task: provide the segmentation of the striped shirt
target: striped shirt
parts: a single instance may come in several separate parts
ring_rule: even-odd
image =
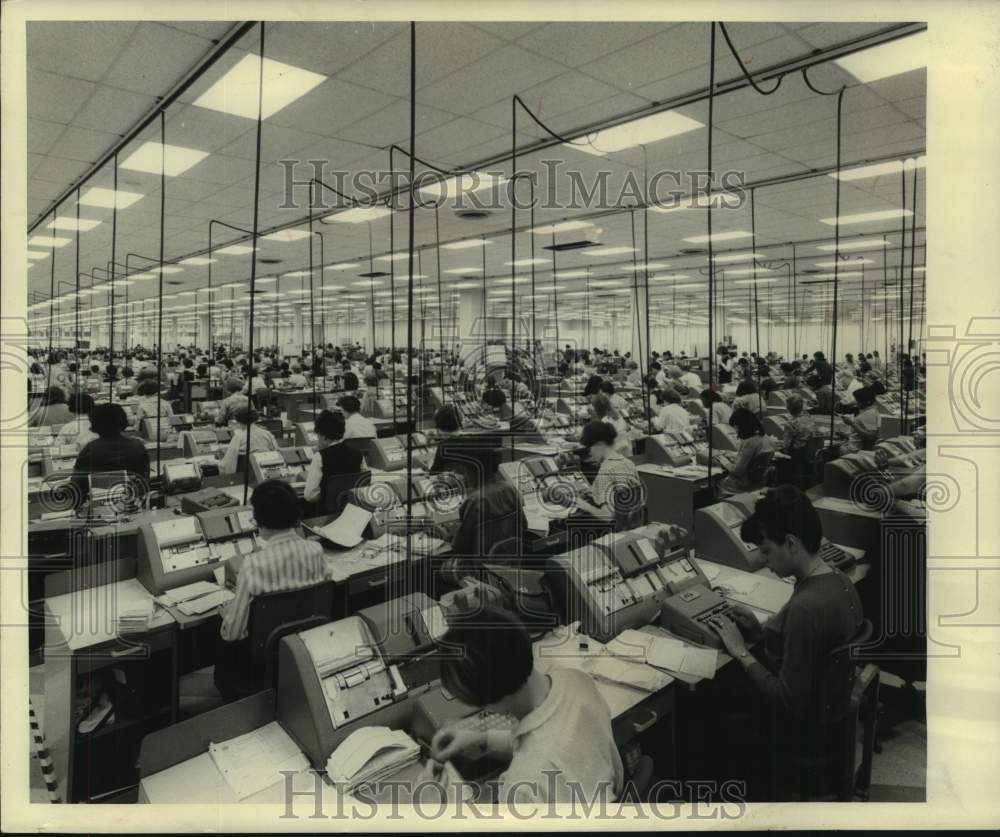
[[[628,494],[634,493],[635,486],[639,483],[638,473],[634,463],[614,450],[604,458],[596,475],[592,487],[592,492],[596,506],[606,506],[612,510],[616,510],[615,495],[616,491],[624,491]]]
[[[318,542],[305,540],[294,530],[287,530],[268,540],[262,549],[250,555],[243,564],[237,577],[235,596],[223,610],[220,634],[224,641],[236,641],[246,638],[250,607],[254,597],[262,594],[300,589],[320,583],[328,578],[328,566],[321,546]]]

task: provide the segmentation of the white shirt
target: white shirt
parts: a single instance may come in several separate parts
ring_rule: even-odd
[[[291,373],[287,380],[291,386],[300,387],[306,387],[308,383],[304,375],[300,373]]]
[[[701,390],[704,386],[704,384],[696,373],[690,371],[683,374],[680,379],[686,386],[692,389]]]
[[[316,450],[307,469],[307,473],[304,491],[304,499],[310,502],[318,502],[321,496],[322,490],[323,469],[321,451]],[[360,470],[365,470],[367,466],[363,457],[360,466]]]
[[[345,423],[345,428],[344,439],[357,438],[375,438],[377,434],[376,428],[373,422],[359,413],[354,413],[347,417]]]
[[[55,438],[54,445],[67,445],[76,444],[78,449],[82,449],[89,442],[99,437],[92,431],[89,419],[84,416],[79,416],[76,420],[65,424]]]
[[[135,412],[137,423],[145,417],[157,417],[157,396],[142,396],[138,401]],[[173,416],[173,410],[169,400],[161,396],[160,403],[159,414],[165,416]]]
[[[628,435],[628,423],[622,418],[614,419],[610,416],[605,416],[602,421],[612,425],[616,431],[616,436],[613,449],[624,456],[629,457],[632,455],[632,448],[631,441]]]
[[[689,415],[686,409],[679,404],[671,403],[663,406],[660,411],[654,422],[659,429],[665,431],[690,431],[690,422]]]
[[[220,463],[220,471],[227,474],[236,473],[239,455],[247,453],[247,440],[245,428],[241,425],[236,428]],[[274,437],[268,430],[257,425],[251,425],[250,432],[250,453],[278,450],[278,446]]]

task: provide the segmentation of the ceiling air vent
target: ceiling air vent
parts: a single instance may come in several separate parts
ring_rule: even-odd
[[[463,220],[481,220],[489,217],[491,213],[485,210],[479,209],[469,209],[465,210],[460,210],[455,213],[457,217]]]
[[[280,264],[282,260],[275,258],[264,258],[262,257],[257,259],[259,264],[268,264],[266,265]]]
[[[374,271],[372,272],[362,273],[358,275],[363,278],[372,279],[390,276],[390,273],[382,271]]]
[[[551,245],[544,246],[543,249],[560,252],[600,246],[600,243],[587,240],[578,240],[580,241],[567,242]]]
[[[697,255],[706,254],[707,250],[696,248],[687,248],[679,250],[682,255]]]

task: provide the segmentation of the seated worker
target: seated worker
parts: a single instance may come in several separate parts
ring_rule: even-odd
[[[844,415],[842,420],[850,426],[850,432],[847,440],[840,445],[839,450],[841,455],[872,449],[878,436],[881,420],[881,416],[876,407],[876,398],[877,390],[875,386],[860,388],[853,393],[860,412],[855,416]]]
[[[484,391],[481,399],[484,406],[489,408],[493,412],[498,414],[507,403],[507,397],[505,393],[496,383],[491,381]]]
[[[258,413],[251,408],[245,407],[236,412],[235,418],[237,425],[227,446],[219,466],[220,472],[226,474],[232,474],[237,472],[239,456],[260,452],[277,450],[278,446],[274,436],[266,429],[256,424],[259,417]],[[250,438],[249,451],[247,444],[247,438],[248,432]]]
[[[627,457],[632,456],[632,444],[628,435],[629,427],[628,421],[617,412],[612,406],[609,398],[604,393],[598,393],[591,398],[591,411],[594,420],[605,422],[613,426],[616,430],[615,451]]]
[[[764,400],[758,393],[758,388],[754,381],[748,378],[739,382],[732,405],[734,411],[741,407],[759,415],[762,410],[762,405]]]
[[[302,373],[302,369],[300,365],[296,364],[290,367],[290,372],[286,380],[290,386],[298,388],[304,388],[308,386],[308,382],[306,378]]]
[[[616,392],[615,384],[610,381],[604,381],[601,386],[601,392],[608,397],[612,407],[620,413],[624,413],[628,407],[628,403],[624,397]]]
[[[361,452],[344,444],[345,420],[342,414],[323,409],[315,419],[314,428],[317,439],[317,450],[313,456],[308,469],[304,493],[304,497],[308,502],[318,503],[321,508],[326,509],[326,488],[327,478],[333,476],[358,473],[364,468],[364,458]]]
[[[692,370],[689,370],[681,375],[679,380],[687,387],[689,391],[694,392],[700,391],[704,385],[700,377]]]
[[[137,385],[136,392],[138,399],[135,411],[137,424],[144,418],[156,418],[157,415],[170,417],[174,415],[171,403],[164,397],[158,396],[159,388],[156,377],[142,379]]]
[[[359,387],[359,383],[357,375],[351,370],[349,362],[345,362],[346,366],[343,377],[343,388],[346,393],[356,393]]]
[[[803,449],[811,438],[817,434],[817,427],[811,415],[803,412],[803,402],[800,396],[794,394],[787,397],[786,404],[790,418],[784,425],[782,451],[787,454]]]
[[[819,719],[825,697],[820,693],[821,674],[830,651],[844,645],[857,635],[863,622],[862,604],[851,581],[819,556],[822,534],[821,520],[808,497],[799,489],[788,484],[769,490],[756,504],[755,512],[742,525],[740,539],[757,544],[770,569],[779,577],[794,576],[794,593],[783,609],[762,628],[747,605],[735,605],[735,622],[723,616],[714,618],[713,625],[725,647],[743,669],[753,686],[759,721],[767,725],[763,731],[754,723],[743,727],[764,732],[768,743],[760,752],[770,753],[770,765],[761,765],[755,756],[753,769],[772,767],[772,786],[801,781],[801,776],[788,774],[789,753],[816,753],[827,745]],[[746,646],[761,640],[763,653],[755,657]]]
[[[366,389],[363,397],[361,401],[360,409],[361,415],[368,418],[377,417],[379,412],[377,405],[379,396],[378,391],[378,379],[374,371],[363,376]]]
[[[238,378],[229,378],[225,380],[224,389],[229,395],[219,402],[219,411],[214,423],[218,426],[226,426],[235,416],[236,412],[249,406],[249,401],[246,395],[242,393],[244,382]]]
[[[473,454],[480,464],[481,482],[467,491],[466,498],[460,510],[458,523],[451,535],[451,552],[441,565],[441,577],[450,586],[460,586],[467,569],[473,569],[495,549],[499,560],[521,554],[521,541],[528,528],[522,500],[518,491],[501,477],[499,472],[500,450],[487,448]]]
[[[46,426],[51,428],[53,432],[57,432],[63,425],[74,420],[74,415],[67,404],[64,390],[57,386],[50,386],[45,392],[44,405],[29,417],[29,426]]]
[[[654,426],[660,431],[690,431],[691,426],[690,415],[681,403],[681,395],[674,389],[667,389],[658,393],[659,410],[653,421]]]
[[[472,758],[490,756],[507,764],[497,786],[497,803],[569,802],[575,799],[569,783],[573,783],[584,799],[614,801],[623,790],[624,768],[612,733],[611,712],[588,674],[569,668],[555,668],[547,675],[535,668],[531,641],[527,630],[511,612],[488,606],[450,616],[448,630],[441,641],[444,649],[462,648],[461,653],[445,653],[441,659],[441,685],[462,702],[516,718],[518,723],[512,731],[501,730],[481,731],[444,728],[435,735],[430,745],[430,759],[420,776],[420,781],[443,781],[442,765],[459,755]]]
[[[133,493],[144,497],[148,486],[150,461],[145,444],[137,438],[124,436],[123,432],[129,426],[125,411],[120,405],[104,403],[94,406],[90,416],[90,428],[99,437],[87,443],[78,453],[73,470],[74,500],[79,508],[89,495],[90,475],[99,473],[126,471],[138,480],[137,490]]]
[[[226,604],[221,614],[220,636],[223,641],[217,649],[214,677],[216,687],[227,701],[240,697],[235,688],[237,683],[252,679],[247,633],[250,607],[254,597],[267,593],[293,590],[321,583],[328,578],[329,570],[320,542],[303,540],[296,528],[300,520],[299,501],[294,490],[283,480],[266,480],[256,487],[251,496],[251,504],[263,546],[242,561],[235,581],[235,598]]]
[[[588,458],[599,466],[592,485],[593,504],[584,497],[577,497],[578,508],[599,519],[620,522],[639,510],[643,497],[641,486],[635,464],[614,449],[617,432],[611,424],[599,421],[591,421],[584,426],[581,436],[581,446],[588,450]]]
[[[76,419],[63,425],[55,440],[55,445],[66,445],[75,444],[79,449],[99,436],[92,430],[90,418],[95,405],[92,397],[86,393],[79,392],[74,394],[72,401],[69,406]]]
[[[713,415],[713,424],[728,424],[733,411],[731,407],[723,401],[721,395],[715,390],[705,389],[701,391],[699,398],[704,408],[711,411]]]
[[[345,416],[345,428],[344,439],[357,438],[376,438],[377,434],[375,426],[371,420],[360,414],[361,405],[359,399],[354,395],[347,395],[340,398],[337,403]]]
[[[603,380],[600,375],[591,375],[587,382],[582,393],[583,397],[587,398],[596,394],[600,391]]]
[[[834,412],[834,404],[832,388],[829,383],[824,383],[822,377],[816,373],[807,377],[806,382],[807,385],[816,397],[816,405],[808,411],[812,414],[816,414],[829,415]]]
[[[727,493],[739,493],[752,490],[761,486],[752,484],[752,468],[754,461],[759,455],[774,451],[774,447],[769,438],[765,436],[760,420],[755,413],[745,408],[734,409],[730,422],[735,429],[739,440],[738,448],[727,475],[720,484],[720,488]]]

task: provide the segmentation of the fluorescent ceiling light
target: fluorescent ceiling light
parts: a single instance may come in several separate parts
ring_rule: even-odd
[[[302,277],[307,277],[311,275],[311,271],[307,270],[298,270],[283,274],[283,278]]]
[[[203,257],[190,257],[180,261],[179,264],[193,266],[201,266],[216,262],[217,260],[213,258]]]
[[[156,273],[171,274],[183,272],[183,268],[174,266],[155,266],[150,268],[150,271]]]
[[[263,236],[264,239],[273,241],[290,242],[298,241],[310,237],[311,233],[306,230],[292,229],[277,231]]]
[[[678,289],[693,289],[708,288],[704,283],[687,283],[674,286]]]
[[[650,204],[649,209],[659,213],[668,213],[689,210],[705,210],[711,202],[712,209],[733,208],[739,208],[742,204],[742,199],[739,194],[730,192],[720,192],[709,195],[703,194],[696,196],[688,196],[678,199],[672,203],[656,203]]]
[[[731,276],[752,275],[755,273],[765,273],[770,272],[770,270],[762,267],[756,268],[740,268],[734,269],[730,268],[725,270],[726,275]]]
[[[894,160],[887,162],[852,168],[840,172],[839,179],[843,181],[850,181],[870,178],[888,174],[898,174],[904,171],[904,160]],[[905,168],[908,172],[914,168],[926,168],[926,157],[922,155],[914,159],[909,157],[905,162]],[[838,178],[837,172],[831,172],[828,176]]]
[[[259,55],[247,54],[194,101],[194,105],[201,107],[251,119],[257,119],[259,103],[261,118],[266,119],[321,84],[328,77],[268,58],[263,59],[263,74]],[[263,92],[260,91],[261,75],[263,79]]]
[[[154,141],[145,142],[120,164],[120,168],[160,175],[162,163],[165,176],[177,176],[208,157],[210,152],[168,144],[164,145]]]
[[[734,284],[741,285],[747,285],[772,283],[779,281],[774,277],[769,278],[765,277],[766,278],[734,280]]]
[[[516,267],[547,264],[547,260],[539,258],[528,258],[524,259],[520,259],[512,261],[503,262],[507,266],[516,266]]]
[[[837,279],[862,277],[864,275],[862,271],[840,271],[837,275]],[[834,279],[835,275],[831,272],[826,274],[814,274],[807,277],[811,280],[826,279]]]
[[[634,252],[636,248],[623,246],[612,246],[612,247],[588,249],[580,251],[583,255],[592,256],[606,256],[625,255]]]
[[[325,266],[324,270],[343,270],[355,268],[361,266],[357,263],[345,262]]]
[[[569,271],[558,271],[554,274],[556,278],[562,279],[577,278],[583,278],[589,276],[590,272],[587,270],[573,270]]]
[[[926,271],[926,267],[922,266],[920,266],[914,268],[914,272],[919,273],[923,273]]]
[[[107,208],[117,207],[119,209],[125,209],[144,197],[141,193],[97,187],[91,187],[79,198],[79,204]]]
[[[868,83],[917,69],[925,68],[927,64],[927,40],[925,31],[869,48],[835,60],[836,64],[856,78],[861,83]]]
[[[360,280],[352,283],[352,285],[360,287],[381,287],[384,283],[374,280]]]
[[[586,153],[596,155],[602,155],[641,145],[648,144],[705,127],[703,123],[674,111],[666,111],[641,118],[576,138],[566,145]]]
[[[458,282],[460,283],[455,283],[449,286],[450,288],[459,289],[473,289],[481,287],[480,283],[476,282]]]
[[[253,246],[241,244],[234,244],[226,247],[216,249],[214,252],[218,254],[233,255],[246,255],[259,248]],[[257,281],[262,281],[258,279]]]
[[[574,221],[570,220],[549,225],[541,226],[532,228],[532,232],[537,235],[550,235],[556,233],[588,228],[593,226],[592,222],[582,221]]]
[[[456,268],[442,271],[447,274],[465,275],[471,273],[482,273],[483,269],[479,267],[466,267],[462,268]]]
[[[880,247],[887,246],[889,243],[879,237],[874,239],[856,240],[844,242],[840,242],[839,247],[841,251],[872,249]],[[822,245],[817,245],[817,249],[822,251],[831,252],[838,248],[836,244],[824,244]]]
[[[890,209],[844,215],[839,216],[839,221],[840,225],[847,225],[876,222],[885,220],[889,220],[912,216],[913,212],[907,209],[894,208]],[[819,219],[822,223],[833,226],[837,223],[838,219],[836,216],[827,218]]]
[[[484,239],[469,239],[471,240],[460,241],[442,245],[442,249],[457,250],[467,249],[492,244],[492,240]]]
[[[838,262],[842,266],[852,266],[867,264],[873,264],[875,263],[874,259],[864,258],[854,259],[843,262]],[[835,267],[839,264],[837,261],[824,261],[814,263],[816,267],[831,268]]]
[[[49,257],[49,252],[35,251],[28,250],[27,255],[28,259],[36,259],[41,260]]]
[[[460,194],[477,192],[493,188],[507,180],[503,177],[482,172],[474,172],[465,174],[438,179],[419,189],[419,193],[425,197],[437,198],[443,196],[447,198],[453,198]]]
[[[669,263],[652,261],[654,262],[640,262],[634,265],[623,265],[620,269],[626,272],[634,272],[649,269],[662,269],[670,267]]]
[[[390,215],[392,211],[389,208],[381,206],[372,206],[370,207],[355,207],[347,209],[343,211],[326,216],[322,220],[325,222],[354,223],[369,222]]]
[[[259,277],[255,279],[255,284],[272,283],[276,282],[276,277],[270,276],[272,277]]]
[[[68,238],[47,236],[48,235],[36,235],[31,237],[28,241],[29,246],[48,248],[56,248],[64,246],[71,243],[72,239]]]
[[[715,233],[711,236],[712,242],[735,240],[745,238],[752,237],[752,233],[744,231],[729,231],[731,232]],[[708,243],[709,237],[707,234],[683,238],[684,241],[690,243]]]
[[[729,254],[714,256],[714,260],[716,263],[739,262],[748,261],[752,259],[760,259],[768,257],[766,253],[754,252],[746,252],[742,253]]]
[[[400,261],[408,259],[408,253],[393,253],[375,257],[375,260],[382,261]]]
[[[590,286],[596,288],[619,286],[622,284],[622,280],[617,280],[600,279],[590,281]]]
[[[677,274],[675,275],[659,275],[650,277],[650,281],[673,281],[679,279],[687,279],[692,278],[687,274]]]
[[[103,222],[99,220],[81,218],[78,220],[75,218],[57,218],[45,226],[50,229],[74,231],[80,231],[85,232],[91,230]]]

